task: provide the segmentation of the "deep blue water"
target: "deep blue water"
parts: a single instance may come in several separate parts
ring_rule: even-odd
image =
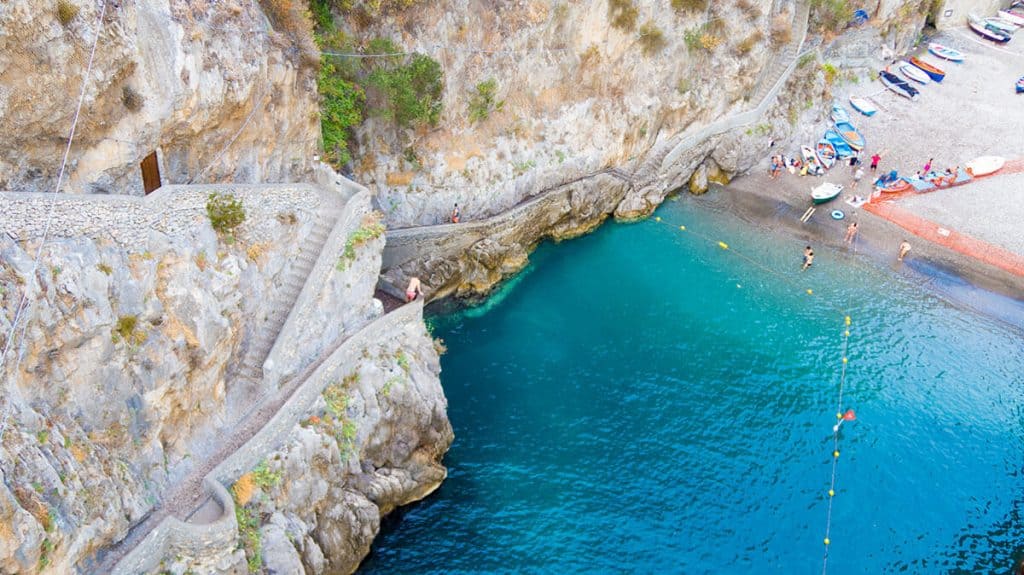
[[[821,573],[844,313],[852,316],[845,408],[856,409],[858,420],[843,426],[828,573],[1006,573],[1024,553],[1024,340],[1020,329],[948,301],[910,269],[892,269],[869,258],[819,246],[813,269],[799,273],[802,241],[762,229],[688,200],[667,203],[658,213],[662,221],[607,225],[588,237],[538,249],[529,268],[483,306],[436,318],[435,334],[447,342],[442,378],[456,439],[446,459],[451,475],[435,495],[389,519],[361,573]],[[1020,315],[1022,305],[1005,299],[1000,305]]]

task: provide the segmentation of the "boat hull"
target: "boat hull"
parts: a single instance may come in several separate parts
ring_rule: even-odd
[[[825,140],[832,144],[839,158],[853,156],[853,150],[834,129],[830,129],[825,132],[824,137]]]
[[[1005,159],[997,156],[984,156],[975,159],[967,164],[968,173],[973,177],[989,175],[1001,169],[1005,163]]]
[[[945,75],[944,71],[932,65],[925,61],[915,57],[910,58],[910,63],[928,75],[934,82],[940,82],[944,79]]]
[[[922,85],[930,83],[930,76],[915,66],[908,64],[904,64],[899,67],[900,72],[907,78]]]
[[[816,157],[823,166],[827,169],[833,167],[836,161],[836,150],[833,144],[826,139],[822,139],[817,144],[815,148]]]
[[[930,43],[928,49],[928,51],[939,58],[954,62],[964,62],[964,57],[962,53],[954,49],[952,49],[937,43]]]
[[[866,144],[864,137],[856,129],[853,125],[848,122],[836,122],[834,126],[836,132],[853,150],[860,151]]]
[[[1024,26],[1024,14],[1019,13],[1008,10],[1000,10],[997,15],[1007,21],[1017,25],[1018,26]]]
[[[815,204],[823,204],[831,201],[838,197],[843,190],[843,186],[830,183],[824,183],[812,190],[811,195],[812,202]]]
[[[998,43],[1005,43],[1009,41],[1010,37],[1001,33],[996,32],[988,28],[983,24],[976,22],[969,22],[969,27],[978,35],[988,40]]]
[[[912,101],[917,99],[919,92],[907,83],[891,73],[881,70],[878,77],[885,87],[897,94],[912,100]]]
[[[852,97],[849,100],[852,107],[862,114],[869,117],[874,115],[878,110],[868,101],[862,98]]]

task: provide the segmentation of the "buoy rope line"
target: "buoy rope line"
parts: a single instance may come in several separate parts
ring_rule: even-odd
[[[854,412],[850,410],[844,413],[842,407],[843,396],[848,362],[848,357],[847,353],[850,334],[851,318],[847,315],[844,319],[845,327],[843,334],[843,339],[841,365],[836,407],[836,422],[833,428],[833,447],[830,485],[828,493],[825,532],[823,542],[824,546],[822,568],[822,575],[827,574],[828,555],[831,542],[830,538],[831,530],[833,503],[836,485],[838,464],[840,454],[839,445],[839,433],[842,423],[854,419]]]
[[[822,568],[822,575],[827,574],[828,554],[831,543],[831,534],[833,503],[836,491],[839,455],[839,432],[843,422],[856,420],[854,409],[843,410],[844,391],[847,372],[850,331],[852,321],[849,315],[826,299],[822,300],[829,307],[840,312],[843,316],[844,328],[842,333],[841,364],[837,395],[835,415],[836,421],[832,428],[832,445],[830,482],[827,494],[827,506],[825,528],[823,542],[824,546]],[[692,234],[724,250],[791,285],[802,289],[802,287],[789,277],[765,265],[751,257],[731,247],[725,241],[717,240],[688,228],[684,225],[679,225],[678,230]],[[674,225],[663,221],[659,215],[652,219],[659,224]],[[815,295],[814,291],[809,288],[804,291],[809,295]]]
[[[57,179],[47,210],[46,218],[43,232],[23,294],[16,308],[15,314],[0,359],[0,372],[2,372],[6,358],[13,345],[18,324],[23,321],[21,340],[23,345],[29,321],[27,316],[31,313],[31,304],[30,293],[36,283],[36,275],[51,226],[55,204],[63,181],[71,149],[93,68],[96,49],[104,28],[104,18],[106,11],[106,0],[101,0],[96,32],[83,78],[79,96],[69,133]],[[22,359],[22,352],[19,350],[12,372],[12,377],[8,380],[5,392],[7,403],[4,407],[3,417],[0,421],[0,443],[2,441],[12,406],[12,396],[9,386],[13,385],[13,380]]]

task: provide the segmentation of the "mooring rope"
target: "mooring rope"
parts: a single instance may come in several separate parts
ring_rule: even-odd
[[[850,315],[826,298],[821,298],[820,302],[842,314],[844,325],[844,329],[842,333],[841,366],[835,412],[836,421],[832,428],[833,438],[830,481],[827,496],[827,505],[825,529],[823,541],[824,547],[822,567],[822,575],[827,575],[828,554],[831,543],[831,533],[833,505],[836,490],[839,455],[839,432],[843,422],[855,420],[854,410],[843,411],[843,402],[848,360],[848,355],[851,321]],[[686,232],[720,248],[791,285],[803,290],[808,295],[813,296],[817,294],[813,289],[802,286],[789,276],[773,269],[731,246],[724,241],[713,238],[682,225],[676,226],[663,221],[660,216],[655,216],[654,222],[675,227],[682,232]]]

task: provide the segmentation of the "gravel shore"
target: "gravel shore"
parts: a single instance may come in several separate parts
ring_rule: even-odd
[[[965,62],[957,65],[926,54],[926,44],[913,54],[946,70],[944,82],[920,86],[921,95],[916,103],[897,96],[869,77],[834,88],[835,97],[849,110],[853,122],[866,138],[867,146],[861,155],[868,173],[857,190],[852,189],[851,169],[837,166],[824,177],[802,177],[785,173],[774,182],[767,177],[768,156],[761,167],[733,181],[724,192],[738,213],[793,229],[801,238],[840,245],[848,222],[859,221],[859,241],[866,256],[894,260],[896,248],[903,237],[913,244],[913,257],[926,258],[983,287],[1020,299],[1024,293],[1024,279],[910,234],[895,224],[846,204],[843,200],[853,195],[870,195],[869,157],[877,151],[883,155],[878,172],[894,169],[911,176],[931,158],[934,169],[966,165],[972,159],[986,154],[1012,159],[1024,157],[1024,95],[1016,95],[1012,85],[1024,72],[1024,33],[1003,48],[975,39],[969,30],[952,30],[932,39],[965,53]],[[947,227],[1024,256],[1024,232],[1018,222],[1024,221],[1024,175],[1007,173],[954,188],[904,197],[897,201],[900,207]],[[826,180],[846,186],[842,199],[821,206],[807,224],[800,224],[799,217],[811,205],[809,191]],[[880,110],[871,118],[860,115],[848,105],[848,95],[870,96]],[[796,157],[799,144],[814,145],[813,140],[770,151]],[[828,214],[836,208],[845,211],[847,219],[834,222]],[[728,191],[742,191],[760,198],[747,200]],[[823,121],[814,131],[817,139],[828,127]]]

